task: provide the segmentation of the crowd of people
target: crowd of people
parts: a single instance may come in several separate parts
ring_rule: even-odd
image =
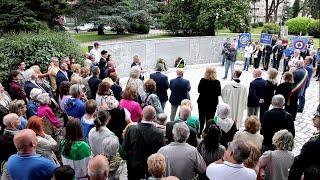
[[[222,88],[217,77],[217,69],[213,66],[207,67],[204,76],[199,82],[197,103],[199,115],[192,114],[193,105],[189,93],[191,86],[189,80],[185,79],[183,69],[176,69],[177,77],[171,80],[162,72],[165,68],[163,63],[156,63],[156,71],[148,77],[143,77],[144,70],[138,56],[133,57],[129,78],[124,87],[120,85],[115,61],[107,51],[101,50],[100,43],[95,43],[90,53],[86,53],[83,60],[76,62],[74,58],[66,57],[59,59],[53,56],[47,72],[42,73],[38,65],[33,65],[26,70],[26,62],[19,62],[17,69],[10,72],[7,83],[0,86],[0,144],[1,180],[13,180],[47,179],[66,180],[70,179],[113,180],[165,179],[170,180],[179,179],[183,180],[202,179],[241,179],[245,180],[266,179],[274,180],[297,179],[311,180],[320,178],[320,140],[319,136],[320,124],[320,104],[313,119],[313,123],[317,130],[314,136],[303,146],[299,155],[295,157],[292,152],[295,133],[294,121],[297,113],[303,111],[305,92],[310,83],[313,71],[307,71],[307,66],[313,61],[313,57],[307,56],[304,60],[297,60],[289,71],[284,74],[282,84],[277,81],[278,70],[274,68],[268,69],[268,80],[261,78],[262,71],[257,68],[253,71],[254,80],[250,83],[249,90],[240,80],[242,70],[232,68],[232,81]],[[171,105],[171,115],[164,112],[168,100]],[[244,129],[242,120],[245,115]],[[224,62],[229,66],[233,63]],[[170,88],[171,94],[166,93]]]

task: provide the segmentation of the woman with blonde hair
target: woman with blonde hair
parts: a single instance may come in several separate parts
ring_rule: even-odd
[[[146,93],[145,93],[143,81],[140,79],[139,78],[141,74],[141,70],[139,66],[133,66],[130,71],[129,76],[130,76],[127,83],[127,86],[131,84],[135,84],[137,88],[138,101],[140,104],[141,100],[142,100],[146,97]]]
[[[262,119],[264,113],[269,110],[269,108],[271,104],[272,97],[275,95],[275,91],[277,87],[278,83],[277,77],[278,73],[278,71],[276,69],[272,68],[268,70],[267,88],[265,89],[265,93],[264,102],[260,107],[260,119]]]
[[[151,176],[148,180],[151,180],[162,179],[165,173],[166,169],[166,163],[165,158],[162,154],[158,153],[156,153],[151,155],[150,155],[147,160],[148,170],[150,172]]]
[[[206,122],[214,117],[218,103],[218,98],[221,94],[221,87],[220,82],[217,78],[217,73],[216,68],[213,66],[206,68],[206,69],[204,77],[200,81],[198,87],[199,96],[197,101],[198,103],[199,116],[200,124],[200,131],[201,133]]]
[[[293,136],[289,131],[284,129],[279,131],[275,133],[272,139],[272,143],[276,148],[276,150],[272,151],[267,151],[263,153],[259,160],[259,168],[265,171],[265,179],[272,180],[286,180],[288,179],[289,171],[288,171],[293,163],[294,159],[294,154],[291,152],[293,147]]]
[[[261,127],[261,125],[260,121],[257,116],[249,116],[245,121],[245,130],[243,131],[239,131],[234,135],[234,139],[240,139],[251,143],[259,149],[261,152],[262,144],[264,138],[260,133],[259,131]]]

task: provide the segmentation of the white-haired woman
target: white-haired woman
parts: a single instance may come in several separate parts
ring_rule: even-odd
[[[39,95],[38,96],[38,100],[40,104],[40,105],[37,111],[37,115],[40,117],[44,117],[48,118],[48,119],[56,128],[60,128],[61,126],[60,120],[58,118],[54,113],[52,109],[49,106],[49,105],[51,102],[51,101],[50,97],[48,93],[43,93]],[[48,134],[51,135],[53,134]]]
[[[141,105],[142,100],[145,99],[146,95],[146,93],[144,89],[144,85],[142,80],[140,79],[139,79],[141,72],[141,70],[139,66],[133,66],[130,71],[130,76],[128,80],[127,85],[128,87],[130,84],[134,84],[137,88],[137,100]]]
[[[288,179],[289,171],[288,171],[293,163],[294,159],[294,155],[291,151],[293,147],[293,136],[289,131],[284,129],[279,131],[275,133],[272,139],[273,144],[276,148],[276,150],[272,151],[268,151],[264,152],[262,156],[260,157],[259,161],[260,175],[264,170],[265,178],[265,179],[272,180],[286,180]]]
[[[26,114],[27,118],[28,118],[34,115],[37,115],[37,110],[39,106],[38,97],[42,92],[42,90],[38,88],[33,88],[30,92],[30,99],[27,104],[27,110]]]
[[[118,153],[120,145],[119,142],[118,138],[115,136],[111,136],[103,140],[102,144],[103,150],[103,154],[108,158],[109,164],[109,174],[108,179],[119,180],[128,180],[127,165],[126,161],[121,158],[119,153]]]
[[[234,136],[237,131],[236,123],[232,120],[231,115],[231,109],[229,105],[224,103],[222,103],[217,105],[217,114],[212,120],[208,121],[208,125],[205,127],[209,127],[209,125],[213,123],[217,125],[221,129],[222,135],[220,141],[220,142],[223,146],[227,147],[228,142],[230,142],[232,141]]]

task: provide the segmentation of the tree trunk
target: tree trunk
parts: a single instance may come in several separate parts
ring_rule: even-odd
[[[105,35],[104,32],[104,25],[102,24],[101,23],[98,27],[98,35]]]
[[[266,0],[265,0],[266,4],[265,13],[265,22],[268,23],[269,22],[268,9],[269,7],[268,2],[270,1]]]
[[[277,0],[277,2],[274,8],[274,16],[273,20],[276,24],[277,21],[278,11],[279,4],[279,0]]]

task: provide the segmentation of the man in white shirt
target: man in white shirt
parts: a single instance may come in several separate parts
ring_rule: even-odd
[[[243,161],[249,157],[250,152],[250,148],[248,144],[247,144],[242,140],[233,140],[229,145],[227,150],[224,155],[224,160],[222,164],[213,163],[209,165],[206,171],[206,173],[207,177],[211,180],[235,180],[233,179],[242,180],[256,180],[256,176],[257,176],[254,170],[244,167]]]
[[[95,41],[93,49],[90,50],[90,54],[94,56],[95,58],[95,62],[94,62],[95,64],[99,63],[99,61],[101,58],[101,50],[100,45],[97,41],[96,43]]]
[[[249,61],[253,52],[253,45],[252,47],[250,40],[247,45],[244,49],[244,69],[242,70],[248,71],[249,63]]]

